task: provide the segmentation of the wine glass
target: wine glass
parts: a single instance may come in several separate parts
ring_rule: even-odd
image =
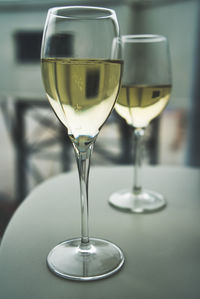
[[[41,66],[43,82],[48,99],[56,115],[66,128],[73,145],[78,167],[80,186],[81,212],[81,237],[65,241],[53,248],[47,258],[47,263],[50,270],[59,276],[69,279],[78,280],[94,280],[110,276],[121,268],[124,262],[124,257],[120,248],[108,241],[95,238],[89,238],[88,211],[88,179],[91,153],[98,133],[113,109],[120,87],[122,68],[122,61],[114,54],[119,52],[120,43],[113,42],[119,35],[119,28],[115,12],[110,9],[85,6],[52,7],[48,12],[43,35],[41,55]]]
[[[170,58],[167,38],[159,35],[147,35],[126,35],[121,37],[122,41],[122,48],[124,63],[124,70],[122,80],[122,85],[115,109],[120,116],[125,119],[127,123],[133,128],[135,140],[135,156],[134,179],[134,184],[132,190],[123,189],[112,194],[109,198],[109,203],[113,206],[117,208],[137,213],[152,212],[160,209],[166,206],[166,201],[162,194],[151,190],[143,189],[140,181],[142,142],[145,130],[151,120],[158,116],[165,108],[170,98],[171,86],[171,81]]]

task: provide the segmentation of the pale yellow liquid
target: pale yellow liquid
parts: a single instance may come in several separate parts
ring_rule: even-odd
[[[118,114],[125,119],[128,124],[133,126],[137,128],[143,128],[148,126],[149,122],[156,117],[163,111],[167,104],[169,100],[171,91],[171,85],[161,86],[143,86],[137,85],[139,86],[122,86],[121,88],[115,108]]]
[[[43,80],[47,96],[53,109],[58,117],[68,130],[68,134],[73,136],[74,139],[79,138],[79,136],[88,136],[93,137],[97,135],[101,127],[109,115],[115,103],[119,89],[121,74],[122,63],[119,61],[108,60],[76,59],[58,59],[51,58],[47,59],[42,59],[41,63]]]

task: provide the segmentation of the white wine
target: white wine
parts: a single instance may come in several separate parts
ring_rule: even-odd
[[[147,126],[151,120],[159,115],[164,109],[168,103],[171,91],[171,85],[156,86],[134,85],[132,86],[122,86],[115,107],[115,109],[119,115],[125,119],[128,124],[133,126],[136,128],[143,128]]]
[[[94,137],[98,134],[99,130],[111,112],[116,100],[118,94],[121,76],[122,62],[118,60],[104,60],[61,58],[50,58],[41,60],[42,75],[47,96],[52,107],[58,117],[68,130],[68,134],[76,139],[82,136]]]

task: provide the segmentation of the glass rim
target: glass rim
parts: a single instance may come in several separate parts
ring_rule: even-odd
[[[116,17],[115,11],[112,9],[103,7],[89,6],[56,6],[58,7],[53,7],[48,9],[48,13],[55,16],[55,17],[67,19],[81,20],[94,19],[106,19],[112,17]],[[88,11],[101,12],[103,13],[104,11],[104,15],[100,14],[99,15],[94,17],[94,16],[87,14],[80,15],[80,14],[76,16],[75,14],[67,15],[68,14],[64,15],[58,14],[56,13],[63,10],[67,11],[66,12],[71,10],[72,12],[78,10],[76,11],[81,10],[86,12],[88,9]]]
[[[134,42],[139,43],[156,42],[160,42],[167,41],[167,39],[166,37],[162,35],[150,34],[141,34],[139,35],[122,35],[121,38],[122,42],[127,42],[125,43]]]

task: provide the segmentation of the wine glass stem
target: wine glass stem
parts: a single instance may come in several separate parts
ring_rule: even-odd
[[[135,128],[134,132],[135,144],[135,156],[134,175],[134,181],[133,192],[134,194],[138,194],[141,193],[142,189],[141,180],[141,173],[142,155],[142,140],[145,132],[143,128]]]
[[[90,166],[90,161],[91,153],[93,149],[93,143],[92,143],[83,151],[84,150],[80,150],[75,146],[74,145],[76,157],[79,175],[80,187],[81,212],[81,242],[80,247],[84,249],[88,244],[89,246],[89,230],[88,219],[89,214],[88,195],[88,182]]]

